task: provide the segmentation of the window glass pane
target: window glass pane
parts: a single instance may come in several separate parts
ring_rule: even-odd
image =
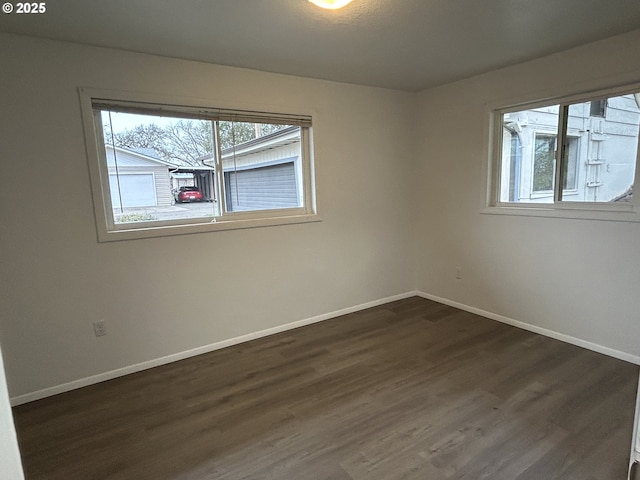
[[[633,186],[638,149],[638,142],[640,118],[640,95],[628,94],[619,96],[569,105],[567,132],[569,141],[565,156],[567,164],[567,177],[561,200],[571,202],[610,202],[629,201],[633,192]],[[577,166],[573,178],[570,171],[573,163]],[[571,181],[576,182],[572,187]]]
[[[225,212],[236,212],[303,207],[303,175],[301,157],[301,128],[297,126],[263,123],[219,121],[220,142],[222,150],[222,166],[225,196]]]
[[[601,99],[599,100],[594,100],[590,102],[590,117],[604,117],[605,115],[606,104],[606,100]]]
[[[501,202],[553,203],[554,161],[559,113],[559,105],[553,105],[537,108],[502,114],[502,143],[499,198]]]
[[[163,222],[183,219],[213,217],[217,212],[214,168],[205,162],[213,157],[212,122],[203,120],[165,117],[137,114],[121,113],[102,110],[103,137],[109,176],[109,188],[114,224],[124,224],[138,222]]]
[[[577,181],[577,165],[579,142],[579,138],[575,137],[568,137],[566,142],[565,151],[565,160],[563,163],[563,176],[564,180],[563,185],[563,190],[565,193],[576,189]]]
[[[542,135],[538,134],[535,136],[534,153],[533,176],[533,192],[550,191],[553,189],[554,172],[556,144],[556,135]]]

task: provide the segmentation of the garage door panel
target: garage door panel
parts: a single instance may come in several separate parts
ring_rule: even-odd
[[[156,198],[154,176],[151,173],[147,174],[131,174],[109,175],[110,190],[113,208],[120,208],[120,202],[122,199],[122,207],[126,208],[155,206],[157,202]]]
[[[293,161],[282,164],[224,173],[227,192],[227,208],[231,211],[241,211],[284,208],[294,208],[299,206],[296,173]]]

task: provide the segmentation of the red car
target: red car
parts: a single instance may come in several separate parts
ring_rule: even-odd
[[[203,194],[199,190],[196,186],[183,186],[174,192],[174,196],[176,203],[193,202],[195,201],[200,202],[204,200]]]

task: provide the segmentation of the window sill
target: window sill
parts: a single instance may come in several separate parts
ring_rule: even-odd
[[[487,206],[481,210],[481,214],[537,217],[573,219],[580,220],[612,221],[625,222],[640,222],[640,215],[634,208],[634,204],[616,205],[602,204],[595,207],[591,204],[585,205],[564,205],[560,206],[548,204],[532,204],[526,205],[502,204],[494,206]]]
[[[226,220],[222,219],[211,220],[193,219],[198,223],[170,225],[161,225],[155,226],[148,224],[144,226],[131,223],[130,229],[125,225],[119,225],[117,229],[109,229],[105,228],[98,232],[98,242],[107,242],[180,235],[263,227],[317,222],[323,221],[318,214],[302,214],[288,216],[259,218]]]

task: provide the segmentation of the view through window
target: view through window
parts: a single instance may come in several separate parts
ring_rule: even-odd
[[[555,203],[559,202],[600,203],[629,202],[633,194],[633,187],[638,156],[638,143],[640,119],[640,93],[630,93],[602,98],[586,99],[579,102],[536,107],[501,114],[502,138],[500,155],[498,201],[506,203]]]
[[[304,189],[300,126],[280,123],[215,120],[130,113],[117,110],[99,109],[102,126],[111,205],[114,224],[173,221],[197,218],[218,217],[226,213],[279,209],[302,208],[304,200],[303,193]]]
[[[321,221],[316,212],[315,183],[312,148],[312,117],[308,114],[246,110],[204,105],[189,97],[168,97],[80,88],[80,95],[97,231],[99,241],[112,241]]]

